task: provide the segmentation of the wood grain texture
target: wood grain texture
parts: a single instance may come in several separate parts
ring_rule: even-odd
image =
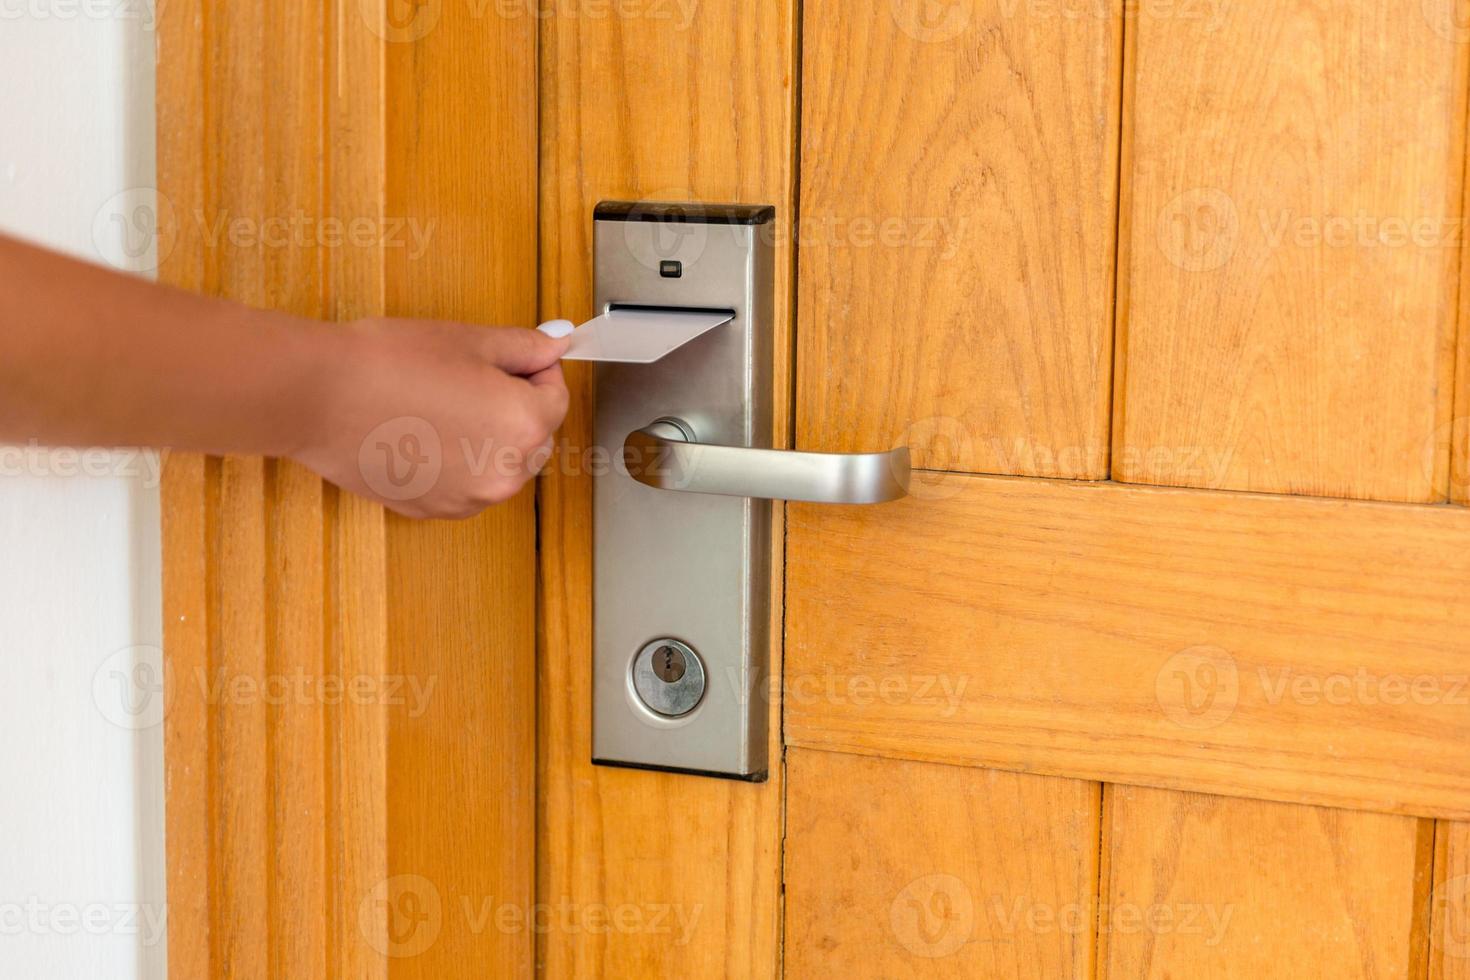
[[[1470,823],[1441,821],[1436,829],[1433,891],[1430,904],[1430,980],[1463,980],[1470,977]]]
[[[1451,428],[1453,444],[1450,473],[1450,500],[1461,505],[1470,505],[1470,337],[1462,333],[1459,371],[1456,417]]]
[[[328,953],[329,883],[326,864],[327,768],[322,705],[308,696],[278,698],[267,688],[266,708],[270,838],[267,962],[271,976],[325,976]],[[324,5],[287,2],[264,4],[255,15],[266,60],[257,72],[267,84],[263,115],[268,128],[262,150],[273,165],[265,170],[265,211],[269,215],[320,214],[327,210],[326,190],[320,177],[321,157],[329,137],[322,93],[327,82],[324,48],[329,41]],[[267,677],[276,679],[275,690],[291,690],[296,678],[318,678],[325,673],[325,592],[323,486],[314,473],[288,461],[266,463],[264,494],[266,564],[263,570]],[[253,303],[320,319],[327,314],[327,282],[322,249],[308,239],[284,248],[265,247],[261,294],[238,297]]]
[[[1448,497],[1451,502],[1470,506],[1470,249],[1461,244],[1458,288],[1457,356],[1454,378],[1454,417],[1449,427],[1450,453],[1448,472]],[[1460,213],[1462,224],[1470,214],[1470,179],[1464,182]],[[1465,150],[1470,156],[1470,144]],[[1465,172],[1470,175],[1470,164]]]
[[[322,816],[325,771],[319,709],[291,679],[319,676],[322,670],[322,543],[321,482],[285,463],[228,457],[221,461],[211,566],[215,661],[206,682],[216,719],[211,767],[222,847],[213,898],[218,961],[244,976],[323,973],[326,894]],[[254,8],[230,4],[210,18],[217,32],[211,69],[233,104],[259,106],[256,113],[209,113],[212,145],[219,147],[211,199],[191,220],[205,222],[220,293],[246,303],[318,318],[324,311],[319,251],[297,236],[271,241],[217,230],[323,212],[322,184],[314,168],[325,146],[321,101],[325,32],[319,8],[273,1]]]
[[[590,764],[591,554],[591,485],[585,453],[591,442],[591,373],[568,370],[574,401],[540,497],[541,586],[538,871],[538,900],[558,911],[539,940],[537,970],[546,977],[617,978],[637,976],[772,977],[778,970],[781,767],[774,764],[769,783],[751,784],[595,767]],[[560,6],[542,24],[541,126],[542,316],[580,318],[591,314],[591,212],[600,199],[732,201],[775,205],[788,222],[793,204],[795,5],[787,0],[705,0],[686,7],[635,7],[642,15],[586,17]],[[777,258],[776,419],[789,418],[791,253],[783,242]],[[627,928],[590,928],[604,909],[623,909]],[[698,847],[674,848],[668,826],[679,826]],[[771,758],[780,759],[779,732],[772,725]],[[787,425],[779,422],[775,445],[789,445]],[[773,576],[780,575],[779,509]]]
[[[1133,482],[1407,501],[1442,501],[1448,462],[1464,143],[1466,47],[1435,33],[1430,8],[1375,0],[1345,8],[1328,0],[1259,1],[1199,6],[1200,17],[1141,13],[1131,18],[1125,162],[1125,304],[1120,305],[1113,476]]]
[[[1091,977],[1094,955],[1100,810],[1097,784],[1067,779],[794,749],[788,755],[785,928],[787,977]]]
[[[1453,487],[1451,407],[1458,267],[1462,249],[1465,47],[1435,33],[1432,10],[1375,2],[1352,8],[1297,0],[1287,3],[1217,5],[1208,19],[1152,16],[1142,8],[1129,19],[1114,476],[1126,481],[1405,501],[1441,501]],[[1423,847],[1405,851],[1403,830],[1372,815],[1150,792],[1147,806],[1117,806],[1129,815],[1113,844],[1117,888],[1145,893],[1157,888],[1158,867],[1175,867],[1179,820],[1211,825],[1216,842],[1252,841],[1253,859],[1224,852],[1187,878],[1199,894],[1246,896],[1247,935],[1209,949],[1180,935],[1112,938],[1118,975],[1289,975],[1305,961],[1327,976],[1424,975],[1426,935],[1417,892],[1430,867]],[[1208,732],[1205,750],[1217,761],[1220,740],[1256,746],[1254,782],[1280,758],[1256,737],[1274,723],[1303,741],[1289,764],[1305,766],[1281,788],[1219,791],[1410,812],[1465,811],[1463,788],[1437,803],[1411,784],[1421,762],[1412,742],[1465,715],[1449,692],[1465,675],[1463,650],[1424,662],[1418,655],[1367,652],[1378,642],[1367,624],[1321,622],[1333,632],[1308,643],[1294,633],[1304,614],[1317,618],[1320,581],[1302,584],[1260,565],[1250,569],[1292,603],[1289,619],[1265,629],[1280,635],[1249,654],[1255,663],[1185,654],[1180,684],[1219,678],[1222,664],[1240,684],[1231,720]],[[1390,622],[1428,612],[1418,643],[1453,634],[1456,605],[1419,606],[1435,589],[1413,585],[1402,596],[1385,591],[1362,607],[1386,609],[1387,639],[1411,639]],[[1319,793],[1345,735],[1379,733],[1376,782]],[[1384,901],[1344,889],[1341,846],[1320,847],[1320,826],[1364,855],[1383,855]],[[1384,561],[1404,575],[1437,574],[1430,551],[1384,538]],[[1290,663],[1307,675],[1304,688],[1271,705],[1271,678]],[[1438,692],[1386,705],[1389,678],[1428,682]],[[1311,674],[1327,684],[1340,677],[1338,699],[1312,693]],[[1290,958],[1262,955],[1288,937],[1298,951]],[[1361,544],[1342,560],[1375,564]],[[1260,717],[1242,728],[1252,692]],[[1140,791],[1108,787],[1111,803]],[[1365,531],[1380,512],[1356,517]]]
[[[854,452],[912,444],[917,465],[933,469],[1092,479],[1107,477],[1122,16],[1114,4],[1098,5],[1105,15],[1063,13],[1064,5],[968,0],[940,6],[913,0],[813,0],[804,6],[797,435],[803,449]]]
[[[277,976],[325,976],[326,970],[327,893],[326,836],[322,831],[327,805],[327,752],[321,707],[305,698],[267,701],[269,785],[273,787],[271,821],[272,874],[269,895],[271,944],[269,949],[271,973]],[[285,679],[319,677],[326,669],[323,645],[326,597],[322,481],[304,467],[274,460],[267,466],[265,595],[267,605],[266,666],[268,676]]]
[[[274,947],[270,925],[274,916],[270,886],[277,870],[273,846],[274,788],[268,763],[267,704],[233,683],[264,684],[267,679],[263,461],[257,458],[228,457],[220,460],[212,495],[209,561],[216,573],[210,578],[211,646],[215,654],[206,684],[223,683],[216,694],[204,694],[214,714],[209,763],[216,840],[215,870],[210,893],[215,961],[244,976],[266,976]]]
[[[210,659],[206,487],[209,465],[202,455],[172,454],[164,460],[160,492],[166,717],[164,730],[166,875],[170,909],[167,922],[168,964],[175,976],[216,977],[212,907],[209,897],[213,860],[210,747],[212,715],[204,698],[185,696],[193,678],[208,670]],[[159,207],[160,243],[173,242],[173,248],[159,248],[159,280],[198,291],[211,289],[206,253],[197,224],[182,218],[206,203],[205,94],[201,83],[208,44],[198,9],[183,14],[179,5],[157,16],[156,114],[159,137],[156,150],[159,199],[172,205]]]
[[[164,515],[169,715],[166,721],[171,969],[187,976],[436,977],[531,974],[530,931],[499,928],[479,913],[484,902],[529,909],[534,884],[534,513],[530,495],[480,521],[462,525],[386,526],[381,508],[336,491],[293,463],[176,456],[167,468]],[[536,313],[535,25],[452,10],[419,37],[383,4],[342,0],[249,7],[191,0],[160,9],[160,185],[175,245],[163,269],[167,281],[301,314],[344,319],[394,312],[529,324]],[[431,891],[443,899],[428,921],[407,904]]]
[[[328,862],[327,925],[327,977],[358,980],[385,980],[389,974],[388,909],[362,906],[373,899],[380,883],[388,879],[388,718],[379,704],[344,701],[325,708],[326,770],[328,801],[323,820]],[[328,486],[326,494],[326,562],[329,572],[325,626],[325,674],[340,677],[387,677],[387,554],[383,508]]]
[[[335,980],[387,980],[390,962],[389,909],[363,905],[376,899],[381,882],[388,880],[388,715],[380,704],[345,701],[325,707],[329,808],[325,815],[329,878],[336,886],[328,892],[327,975]],[[386,75],[380,32],[372,30],[366,18],[381,11],[373,5],[334,0],[328,5],[329,29],[325,99],[330,137],[325,164],[331,214],[339,218],[381,215],[384,209],[384,176],[387,170],[386,125],[381,101],[363,95],[383,91]],[[387,546],[384,508],[329,486],[324,488],[325,561],[327,568],[327,611],[325,617],[325,672],[334,677],[386,677],[390,672],[388,647]],[[328,314],[343,322],[386,312],[385,263],[377,246],[332,248],[326,257]]]
[[[208,670],[209,657],[206,534],[207,519],[204,498],[206,459],[193,454],[169,457],[164,468],[161,487],[163,571],[162,580],[165,647],[165,686],[167,711],[165,729],[165,821],[167,892],[176,904],[167,924],[170,968],[185,976],[214,977],[214,930],[209,897],[212,863],[211,821],[210,710],[204,699],[182,695],[191,679]]]
[[[1470,592],[1470,520],[1462,509],[968,476],[948,478],[946,499],[915,499],[879,508],[790,507],[785,734],[790,744],[1393,812],[1462,817],[1470,813],[1470,763],[1462,747],[1470,733]]]
[[[425,713],[394,711],[389,718],[389,880],[416,880],[408,892],[440,908],[437,939],[420,951],[421,933],[400,949],[389,973],[392,977],[528,976],[532,973],[535,857],[535,493],[530,487],[515,500],[464,523],[418,523],[390,516],[387,523],[389,671],[432,690]],[[387,313],[533,327],[537,311],[537,28],[530,16],[501,16],[502,7],[445,4],[415,8],[411,27],[392,21],[386,53],[386,217],[420,229],[422,244],[384,250]],[[407,918],[396,919],[390,911],[390,929],[407,928]],[[498,917],[507,906],[522,919]]]
[[[1175,977],[1251,978],[1423,976],[1428,902],[1428,852],[1432,844],[1432,821],[1132,787],[1109,787],[1105,817],[1109,864],[1099,929],[1102,942],[1099,977],[1134,979]]]
[[[392,674],[417,681],[428,711],[393,711],[388,726],[388,863],[396,905],[388,914],[395,951],[391,977],[530,976],[533,938],[528,918],[533,901],[535,792],[534,593],[535,568],[534,513],[528,494],[465,524],[417,524],[390,515],[387,528],[388,582],[388,641]],[[415,900],[433,917],[423,923],[434,941],[411,929]],[[443,580],[442,568],[456,569],[453,582]],[[503,907],[519,912],[524,918],[501,917]],[[399,882],[413,898],[399,899]]]
[[[1449,433],[1451,440],[1449,475],[1449,499],[1456,504],[1470,505],[1470,249],[1462,246],[1459,288],[1458,350],[1455,374],[1455,402],[1454,417]],[[1466,181],[1461,217],[1470,215],[1470,181]]]

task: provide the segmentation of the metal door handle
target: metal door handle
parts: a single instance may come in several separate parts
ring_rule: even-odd
[[[692,426],[678,418],[664,417],[630,434],[626,439],[624,457],[629,474],[640,483],[660,489],[697,493],[835,504],[874,504],[900,499],[908,495],[911,467],[908,447],[899,447],[887,452],[859,454],[835,454],[756,449],[698,443]]]

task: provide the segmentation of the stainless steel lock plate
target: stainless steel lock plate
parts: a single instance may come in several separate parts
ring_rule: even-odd
[[[768,681],[771,502],[746,497],[667,492],[631,478],[623,448],[628,437],[661,416],[677,416],[704,440],[734,447],[769,448],[771,429],[774,258],[770,242],[774,208],[741,206],[603,204],[594,213],[595,313],[632,308],[727,311],[734,317],[653,364],[600,364],[597,375],[595,443],[612,454],[611,472],[594,477],[594,762],[757,780],[766,778],[769,729]],[[684,674],[674,682],[658,677],[658,667],[675,674],[674,658],[654,663],[662,646],[684,657]]]

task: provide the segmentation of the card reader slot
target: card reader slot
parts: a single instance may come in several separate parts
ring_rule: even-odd
[[[629,312],[672,313],[707,314],[727,316],[734,320],[738,313],[732,308],[714,308],[620,303],[609,303],[606,308],[609,313],[622,311]]]

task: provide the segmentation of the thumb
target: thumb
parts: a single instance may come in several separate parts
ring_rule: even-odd
[[[558,363],[570,345],[569,338],[553,338],[535,330],[501,327],[485,328],[486,340],[485,352],[492,364],[509,374],[524,377],[538,373]]]

